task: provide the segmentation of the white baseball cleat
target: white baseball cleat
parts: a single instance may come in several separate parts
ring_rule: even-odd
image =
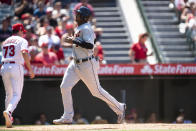
[[[62,118],[53,120],[53,123],[57,125],[64,124],[72,124],[72,120],[71,120],[61,117]]]
[[[118,114],[117,124],[118,122],[118,124],[122,124],[125,120],[125,115],[126,105],[127,104],[123,103],[123,110],[121,114]]]
[[[13,119],[11,115],[12,114],[7,111],[4,111],[3,114],[4,117],[6,122],[6,127],[8,128],[12,128]]]

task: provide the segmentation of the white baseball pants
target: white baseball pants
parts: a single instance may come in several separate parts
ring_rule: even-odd
[[[64,113],[62,117],[67,119],[72,120],[74,114],[73,107],[72,96],[71,91],[74,86],[80,79],[86,84],[92,95],[106,102],[113,111],[117,114],[121,114],[123,110],[123,105],[120,103],[112,96],[106,91],[102,88],[99,82],[98,74],[99,62],[94,59],[93,59],[86,62],[84,62],[80,64],[75,64],[74,61],[71,62],[68,67],[65,73],[60,87],[61,87],[61,92],[63,101],[64,109]]]
[[[23,87],[24,77],[24,73],[23,66],[19,64],[7,63],[8,64],[3,64],[1,68],[1,73],[5,89],[6,94],[5,103],[5,109],[6,111],[10,111],[12,113],[15,109],[19,101],[20,101]]]

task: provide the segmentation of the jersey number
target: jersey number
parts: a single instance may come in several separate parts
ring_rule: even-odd
[[[8,57],[7,56],[7,53],[9,56],[14,56],[15,54],[15,46],[13,45],[9,45],[11,46],[5,46],[3,47],[4,51],[4,58]],[[9,54],[8,54],[8,50],[9,50]]]

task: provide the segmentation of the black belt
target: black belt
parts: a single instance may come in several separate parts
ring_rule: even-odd
[[[15,61],[10,61],[8,62],[2,62],[2,64],[15,64]]]
[[[85,62],[94,58],[96,58],[97,61],[97,57],[95,57],[92,55],[91,57],[82,59],[77,59],[74,61],[78,64],[79,63]]]

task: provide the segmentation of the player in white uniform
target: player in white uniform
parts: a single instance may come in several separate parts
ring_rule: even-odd
[[[28,43],[23,37],[22,39],[23,33],[25,33],[26,32],[23,25],[19,23],[12,25],[12,27],[13,35],[8,38],[3,42],[1,46],[3,51],[2,62],[1,73],[6,93],[5,106],[5,110],[3,113],[4,116],[6,121],[6,127],[11,128],[12,126],[13,119],[12,117],[12,113],[15,109],[21,97],[23,87],[24,75],[23,70],[24,60],[29,71],[30,77],[30,78],[34,78],[34,74],[31,67],[28,52]]]
[[[80,79],[85,83],[92,94],[94,96],[106,102],[113,111],[117,114],[118,118],[117,123],[122,123],[124,119],[125,112],[125,108],[126,108],[124,103],[119,103],[118,101],[102,88],[99,82],[98,74],[99,62],[95,58],[93,55],[93,51],[95,36],[94,32],[91,26],[88,22],[89,17],[91,13],[89,9],[86,7],[82,6],[79,10],[76,11],[76,21],[78,25],[78,26],[75,31],[75,33],[73,37],[68,37],[63,40],[66,42],[72,44],[73,50],[73,58],[74,58],[70,63],[64,75],[64,77],[60,86],[63,101],[64,109],[64,113],[61,117],[60,119],[53,120],[54,125],[55,124],[65,124],[72,123],[73,118],[74,114],[71,91],[74,86]]]

